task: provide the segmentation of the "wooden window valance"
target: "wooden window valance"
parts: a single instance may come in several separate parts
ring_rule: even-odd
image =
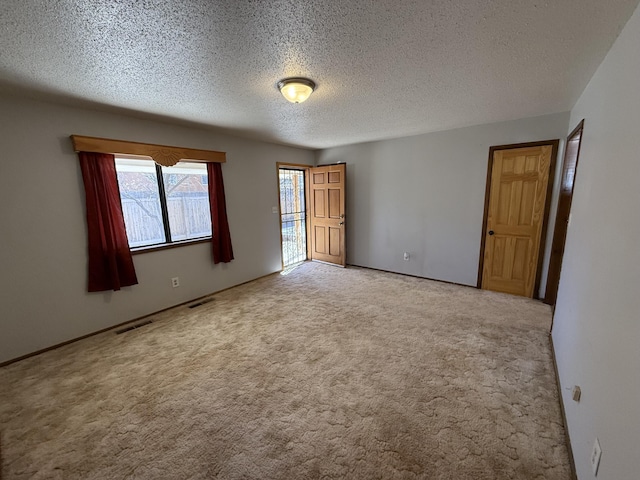
[[[186,161],[222,163],[226,162],[226,153],[222,152],[161,145],[134,142],[75,135],[71,135],[74,150],[77,152],[90,152],[114,154],[138,155],[143,156],[150,157],[158,164],[164,166],[172,166],[182,160]]]

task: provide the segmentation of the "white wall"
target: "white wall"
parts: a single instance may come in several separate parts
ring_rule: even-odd
[[[347,262],[351,264],[476,286],[477,279],[489,151],[490,146],[565,138],[569,113],[557,114],[382,141],[333,148],[319,152],[316,156],[318,164],[341,162],[347,163]],[[405,251],[410,253],[410,261],[402,260]]]
[[[281,269],[281,260],[278,216],[271,213],[271,207],[278,205],[276,161],[312,164],[315,156],[310,151],[236,138],[209,131],[130,117],[3,96],[0,100],[0,229],[0,362],[48,347]],[[109,293],[86,293],[87,242],[83,187],[78,161],[68,137],[72,134],[226,151],[228,161],[223,166],[228,212],[235,257],[231,264],[214,266],[211,261],[210,244],[201,244],[133,256],[140,285]],[[170,285],[170,277],[180,276],[181,287],[174,289]]]
[[[553,337],[568,425],[579,479],[592,479],[589,457],[594,440],[598,436],[603,451],[598,480],[631,480],[640,478],[640,129],[640,54],[640,8],[631,18],[571,112],[570,130],[584,117],[585,123],[565,252],[553,329]],[[569,389],[574,385],[581,385],[582,397],[580,403],[572,402]]]

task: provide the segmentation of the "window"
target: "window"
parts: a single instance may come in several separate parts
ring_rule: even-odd
[[[207,182],[207,169],[205,163],[181,162],[171,167],[161,167],[153,161],[127,158],[115,158],[116,169],[129,247],[133,249],[183,242],[211,237],[211,221]]]

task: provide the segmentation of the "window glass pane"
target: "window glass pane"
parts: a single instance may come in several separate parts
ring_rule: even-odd
[[[211,236],[211,221],[207,182],[207,173],[206,164],[199,163],[180,162],[174,166],[162,168],[171,236],[173,241],[177,241]]]
[[[130,248],[162,243],[166,242],[163,223],[155,165],[154,161],[116,158],[116,167],[124,218]]]

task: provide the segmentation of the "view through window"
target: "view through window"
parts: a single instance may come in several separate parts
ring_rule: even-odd
[[[305,193],[305,178],[304,171],[300,170],[281,168],[279,172],[281,221],[282,225],[282,251],[284,268],[307,259],[306,216]]]
[[[122,158],[116,158],[116,168],[123,212],[130,249],[211,237],[211,222],[207,181],[208,183],[206,163],[181,162],[171,167],[161,167],[151,160]]]

